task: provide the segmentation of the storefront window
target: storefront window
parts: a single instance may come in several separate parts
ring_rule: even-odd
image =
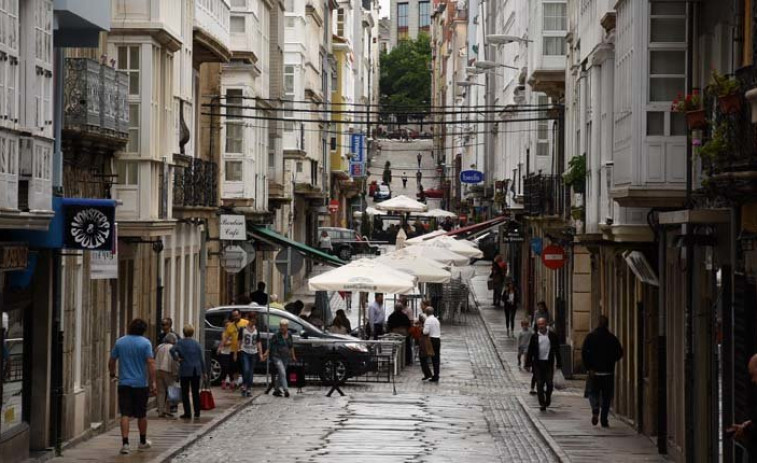
[[[0,434],[5,434],[23,423],[23,417],[24,351],[23,337],[24,333],[24,310],[11,310],[2,313],[2,333],[0,337],[2,341],[2,358],[0,362],[0,395],[2,399],[0,410]]]

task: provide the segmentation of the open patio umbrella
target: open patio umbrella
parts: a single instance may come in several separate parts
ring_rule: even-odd
[[[461,240],[457,240],[451,237],[445,236],[440,236],[413,247],[422,247],[426,248],[435,247],[440,247],[469,258],[483,258],[483,252],[472,244]]]
[[[394,251],[397,253],[407,253],[414,256],[419,256],[439,262],[448,265],[452,265],[459,266],[468,265],[470,261],[469,257],[464,256],[443,247],[435,246],[429,246],[417,245],[415,246],[410,246],[398,251]]]
[[[348,264],[334,269],[309,279],[308,286],[310,291],[338,291],[371,292],[405,294],[413,291],[418,280],[416,276],[402,272],[379,262],[375,259],[359,259]]]
[[[450,281],[451,277],[451,272],[441,268],[439,263],[426,258],[405,253],[389,253],[375,259],[375,260],[392,268],[397,270],[415,275],[420,283],[446,283]]]
[[[432,238],[437,237],[448,233],[444,230],[436,230],[407,240],[406,245],[412,245],[422,243],[427,241]]]
[[[403,228],[400,228],[396,236],[396,241],[395,245],[396,249],[401,249],[405,247],[406,247],[407,234],[406,233]]]
[[[375,208],[381,211],[411,212],[424,212],[427,210],[427,206],[422,203],[404,195],[400,195],[382,202],[376,205]]]
[[[433,209],[423,214],[424,216],[438,218],[457,218],[457,215],[454,213],[446,210],[440,209]]]
[[[376,208],[372,207],[367,207],[366,210],[366,214],[371,216],[374,215],[385,215],[388,214],[384,211],[377,210]]]

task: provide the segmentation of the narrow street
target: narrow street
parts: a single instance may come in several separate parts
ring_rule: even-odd
[[[422,175],[421,184],[426,190],[438,187],[438,175],[436,171],[437,160],[436,155],[432,156],[432,140],[417,140],[405,141],[381,139],[376,154],[371,160],[369,168],[370,175],[368,179],[369,184],[374,181],[381,183],[385,163],[389,161],[391,165],[392,177],[390,188],[393,196],[404,195],[415,199],[418,192],[418,185],[416,175],[420,169]],[[438,208],[439,199],[428,199],[429,209]],[[417,158],[417,153],[421,153],[421,164],[419,170]],[[402,179],[403,175],[407,176],[407,184],[403,187]],[[373,200],[369,200],[369,207],[374,205]]]

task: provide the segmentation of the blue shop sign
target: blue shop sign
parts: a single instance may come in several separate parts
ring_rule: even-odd
[[[476,170],[465,170],[460,173],[460,179],[461,183],[471,184],[475,184],[480,183],[484,181],[484,173]]]

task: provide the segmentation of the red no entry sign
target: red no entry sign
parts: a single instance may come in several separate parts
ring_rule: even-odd
[[[542,254],[542,260],[545,266],[550,269],[555,270],[560,268],[564,266],[565,262],[565,252],[562,247],[554,245],[549,245],[543,249]]]

